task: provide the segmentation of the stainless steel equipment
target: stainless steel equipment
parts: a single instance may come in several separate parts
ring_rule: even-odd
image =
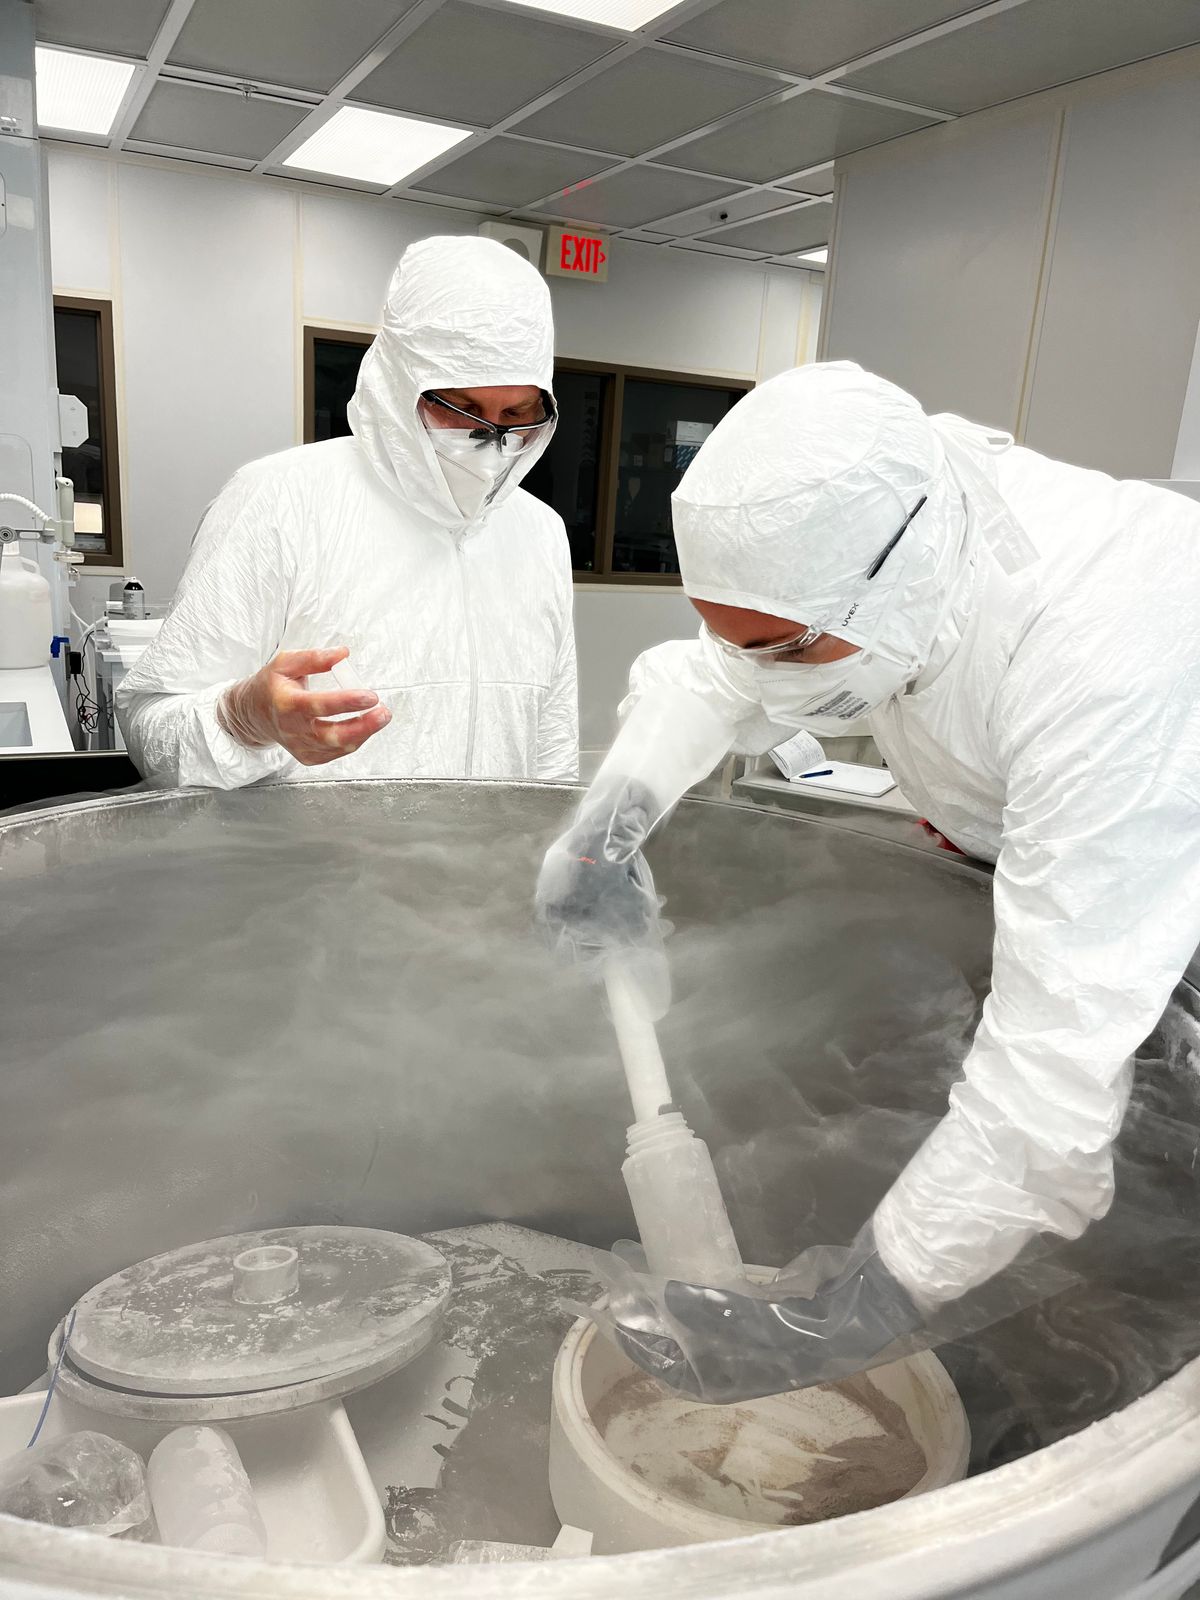
[[[332,782],[217,793],[143,793],[0,820],[0,1196],[5,1238],[0,1276],[0,1388],[18,1389],[42,1370],[46,1333],[91,1283],[153,1253],[241,1229],[324,1221],[413,1232],[503,1219],[605,1247],[632,1227],[620,1173],[626,1092],[595,988],[549,962],[528,923],[531,886],[539,855],[575,801],[570,791],[533,785]],[[799,817],[722,803],[686,802],[651,851],[672,920],[677,1000],[660,1034],[687,1121],[711,1146],[745,1258],[780,1263],[808,1242],[849,1238],[943,1107],[987,985],[991,928],[988,874],[926,845],[909,818]],[[929,1549],[937,1548],[937,1594],[1062,1600],[1182,1594],[1183,1587],[1139,1589],[1163,1560],[1181,1581],[1200,1575],[1200,1548],[1185,1513],[1200,1489],[1200,1322],[1193,1304],[1196,1179],[1188,1163],[1199,998],[1184,982],[1147,1057],[1113,1215],[1074,1249],[1083,1284],[1064,1326],[1036,1320],[965,1353],[954,1373],[968,1405],[994,1381],[1023,1384],[1004,1440],[978,1434],[980,1476],[926,1498],[744,1544],[649,1556],[437,1575],[440,1595],[593,1596],[621,1593],[905,1600],[931,1592]],[[30,1583],[27,1595],[97,1592],[415,1596],[430,1592],[427,1572],[292,1572],[180,1565],[175,1553],[98,1541],[82,1557],[51,1530],[0,1521],[0,1572]]]

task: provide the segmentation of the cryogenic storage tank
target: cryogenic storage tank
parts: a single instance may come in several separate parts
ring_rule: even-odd
[[[628,1106],[598,995],[579,974],[554,967],[528,925],[536,862],[574,801],[568,790],[522,785],[336,782],[222,793],[145,793],[0,819],[0,1393],[13,1394],[40,1377],[52,1329],[92,1284],[147,1257],[219,1235],[304,1224],[379,1228],[415,1235],[498,1222],[605,1248],[632,1228],[619,1173]],[[832,1521],[713,1545],[521,1566],[322,1567],[197,1556],[0,1518],[0,1585],[9,1594],[431,1597],[772,1596],[907,1600],[934,1595],[1059,1600],[1182,1596],[1200,1576],[1200,1108],[1196,990],[1186,981],[1145,1049],[1118,1155],[1118,1198],[1111,1215],[1060,1256],[1074,1280],[1057,1298],[942,1353],[972,1422],[971,1477],[945,1489]],[[848,1240],[942,1110],[986,990],[991,931],[988,875],[931,848],[898,819],[891,839],[858,831],[859,823],[687,801],[651,852],[671,920],[676,1002],[660,1033],[685,1115],[713,1150],[745,1258],[778,1265],[809,1243]]]

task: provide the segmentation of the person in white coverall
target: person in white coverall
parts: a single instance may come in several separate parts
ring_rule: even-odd
[[[231,788],[263,780],[304,780],[336,760],[338,776],[571,779],[577,771],[577,701],[570,550],[561,518],[518,485],[548,445],[554,427],[552,314],[546,283],[527,262],[492,240],[450,237],[426,239],[406,251],[389,287],[383,326],[363,362],[349,414],[353,436],[295,448],[245,466],[222,490],[204,518],[170,614],[159,634],[117,690],[118,717],[131,755],[145,776],[174,784]]]
[[[540,914],[555,940],[585,959],[623,952],[655,986],[658,901],[640,847],[658,820],[730,749],[762,753],[801,728],[832,735],[863,718],[906,797],[957,847],[995,864],[993,985],[947,1114],[883,1199],[844,1270],[800,1294],[740,1294],[670,1283],[630,1344],[640,1361],[683,1388],[717,1401],[780,1391],[859,1369],[1011,1262],[1035,1233],[1076,1237],[1111,1205],[1113,1148],[1131,1086],[1130,1056],[1156,1023],[1200,938],[1200,507],[1169,491],[1062,464],[952,416],[928,417],[908,394],[848,363],[830,363],[785,372],[741,400],[704,443],[672,501],[683,586],[703,619],[699,639],[663,644],[635,662],[622,729],[568,832],[549,852],[539,883]]]

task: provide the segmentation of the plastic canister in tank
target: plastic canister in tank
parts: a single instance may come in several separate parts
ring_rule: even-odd
[[[147,1481],[162,1543],[217,1553],[261,1558],[266,1552],[266,1533],[254,1492],[232,1439],[224,1429],[212,1426],[185,1426],[168,1433],[153,1450],[147,1467]]]

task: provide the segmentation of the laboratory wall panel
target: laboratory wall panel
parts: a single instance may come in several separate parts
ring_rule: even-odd
[[[1074,94],[1067,109],[1056,220],[1051,240],[1044,307],[1032,362],[1029,407],[1023,430],[1027,444],[1052,455],[1123,477],[1170,477],[1200,314],[1200,52],[1190,51],[1095,80],[1087,94]]]
[[[950,123],[839,164],[833,276],[826,315],[823,353],[830,359],[853,359],[911,391],[930,412],[949,410],[1011,429],[1017,426],[1050,200],[1060,117],[1057,106]]]

